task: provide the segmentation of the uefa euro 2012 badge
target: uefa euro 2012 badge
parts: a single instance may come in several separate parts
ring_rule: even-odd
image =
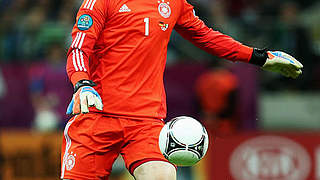
[[[93,21],[90,15],[84,14],[85,15],[81,15],[78,20],[77,25],[78,29],[82,31],[88,30],[92,25],[93,23]]]
[[[169,18],[171,14],[171,9],[169,5],[169,2],[165,2],[165,0],[161,0],[161,1],[159,0],[158,3],[159,3],[158,8],[158,10],[161,16],[165,18]]]

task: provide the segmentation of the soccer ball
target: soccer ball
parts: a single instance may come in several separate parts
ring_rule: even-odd
[[[174,118],[166,124],[162,129],[159,136],[159,146],[161,151],[165,158],[170,162],[178,166],[191,166],[195,164],[203,158],[207,151],[208,147],[209,140],[207,132],[203,125],[199,122],[193,118],[185,116],[180,116],[175,118]]]

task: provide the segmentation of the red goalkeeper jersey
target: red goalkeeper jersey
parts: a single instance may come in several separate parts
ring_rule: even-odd
[[[84,0],[78,12],[76,20],[72,33],[73,40],[68,52],[67,69],[67,73],[73,84],[82,79],[89,79],[98,84],[95,88],[101,96],[104,105],[103,112],[109,115],[120,116],[126,116],[132,118],[165,118],[166,114],[166,98],[163,81],[163,74],[166,62],[167,46],[173,29],[197,46],[213,55],[233,61],[239,61],[248,62],[251,57],[252,52],[252,48],[245,46],[229,37],[207,27],[195,14],[192,6],[184,0],[91,0]]]

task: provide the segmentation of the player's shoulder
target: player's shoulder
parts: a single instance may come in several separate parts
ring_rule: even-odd
[[[125,4],[123,3],[127,2],[127,0],[101,0],[104,1],[105,5],[109,8],[114,9],[122,4]]]

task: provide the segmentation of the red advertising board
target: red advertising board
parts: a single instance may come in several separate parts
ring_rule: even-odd
[[[209,177],[210,180],[320,180],[320,133],[266,133],[255,132],[251,133],[239,134],[224,138],[215,138],[211,144],[206,159],[206,166]]]

